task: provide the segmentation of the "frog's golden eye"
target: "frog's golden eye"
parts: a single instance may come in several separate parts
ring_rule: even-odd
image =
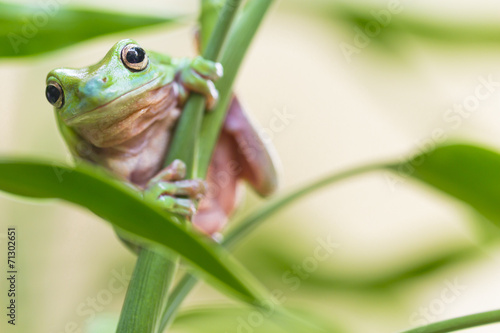
[[[144,49],[135,44],[128,44],[122,49],[121,56],[122,61],[126,67],[133,71],[142,71],[147,67],[148,63],[148,58]]]
[[[57,108],[59,108],[63,106],[64,102],[64,95],[63,91],[61,87],[58,83],[54,82],[52,82],[47,85],[45,93],[46,97],[50,104],[51,104]]]

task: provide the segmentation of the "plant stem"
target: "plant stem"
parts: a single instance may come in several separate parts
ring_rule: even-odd
[[[197,144],[200,130],[205,109],[205,98],[201,95],[192,93],[185,106],[180,120],[175,131],[165,164],[166,165],[170,164],[174,159],[180,159],[186,164],[188,177],[193,178],[197,173],[196,165],[198,164],[195,158],[197,149]],[[223,45],[225,41],[238,8],[242,0],[227,0],[222,10],[217,24],[206,49],[203,53],[204,58],[208,60],[217,61]]]
[[[200,28],[198,37],[199,49],[201,54],[207,48],[211,35],[212,35],[218,20],[220,12],[224,4],[224,0],[200,0],[201,6],[201,12],[199,18],[199,26]]]
[[[282,196],[267,204],[236,223],[237,226],[227,236],[222,243],[226,247],[230,249],[237,244],[237,240],[241,239],[245,235],[254,229],[268,217],[287,205],[323,187],[337,183],[347,179],[374,171],[392,168],[392,164],[373,164],[352,169],[325,177],[314,182]],[[163,329],[167,328],[171,323],[175,314],[183,300],[197,283],[197,278],[187,272],[173,289],[161,319],[160,327]]]
[[[465,316],[447,320],[431,324],[417,328],[402,332],[400,333],[443,333],[456,331],[479,326],[500,322],[500,310],[496,310],[494,311],[486,312]]]
[[[393,164],[373,164],[351,169],[325,177],[269,202],[255,212],[244,218],[240,221],[235,223],[236,227],[228,233],[224,240],[223,244],[226,246],[232,246],[240,239],[249,232],[254,229],[265,219],[283,207],[311,193],[328,185],[334,184],[352,177],[361,175],[370,172],[385,169],[390,169]]]
[[[152,333],[157,332],[157,316],[162,307],[171,283],[172,277],[175,273],[177,257],[173,262],[161,254],[143,248],[139,254],[134,272],[129,286],[119,322],[117,333]],[[165,162],[166,166],[176,159],[180,159],[186,163],[188,178],[195,174],[196,166],[195,161],[196,145],[204,111],[205,101],[203,96],[196,94],[192,94],[187,101],[173,138]],[[204,53],[205,59],[216,61],[224,44],[238,7],[242,0],[227,0],[225,4],[209,43]]]
[[[159,332],[164,332],[169,328],[172,323],[179,308],[183,301],[189,293],[194,287],[198,281],[198,278],[191,274],[186,273],[177,284],[171,293],[168,300],[160,320],[160,328]]]
[[[242,62],[254,36],[271,4],[274,0],[253,0],[248,2],[235,24],[224,48],[220,61],[224,68],[226,74],[216,84],[219,94],[219,102],[215,110],[205,115],[201,129],[200,135],[198,155],[198,170],[197,177],[205,178],[215,145],[218,139],[221,128],[226,115],[233,91],[233,85]]]
[[[225,70],[225,74],[222,79],[218,81],[216,85],[219,92],[219,102],[215,110],[204,117],[200,136],[203,140],[199,140],[198,163],[198,167],[194,174],[195,177],[205,178],[214,148],[224,120],[231,97],[234,81],[245,54],[264,16],[271,4],[273,0],[253,0],[248,3],[235,25],[229,37],[221,57],[221,63]],[[198,279],[194,276],[189,274],[185,274],[171,294],[169,298],[160,323],[160,332],[163,332],[171,324],[180,305],[187,295],[197,283]]]
[[[148,249],[140,250],[139,258],[135,267],[127,293],[125,301],[120,317],[117,332],[124,333],[147,333],[156,332],[156,329],[159,324],[159,317],[163,302],[163,296],[171,283],[176,264],[171,264],[165,265],[164,263],[167,259],[162,255],[156,253]]]

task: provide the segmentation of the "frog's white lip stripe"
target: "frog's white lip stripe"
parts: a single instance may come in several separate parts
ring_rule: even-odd
[[[66,125],[70,125],[71,121],[80,116],[87,114],[105,107],[111,104],[112,104],[118,100],[123,98],[132,93],[144,87],[149,85],[154,82],[160,79],[161,76],[158,76],[153,79],[134,89],[127,92],[116,98],[112,100],[93,109],[84,112],[79,114],[74,115],[66,119],[65,120]]]

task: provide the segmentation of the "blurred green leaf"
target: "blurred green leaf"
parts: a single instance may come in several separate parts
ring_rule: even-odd
[[[500,154],[490,150],[470,145],[449,145],[416,156],[411,160],[401,164],[377,164],[347,171],[329,176],[269,203],[248,218],[244,219],[245,223],[236,226],[226,239],[225,244],[248,232],[245,227],[248,223],[252,230],[263,219],[288,203],[324,186],[368,172],[385,169],[393,170],[401,175],[414,177],[459,199],[470,205],[481,214],[493,221],[500,222],[500,206],[497,198],[500,198]],[[358,276],[347,276],[343,274],[333,274],[315,273],[304,284],[316,288],[330,288],[360,290],[378,290],[395,287],[409,279],[422,277],[431,274],[437,270],[477,256],[483,253],[475,247],[468,247],[427,256],[417,262],[410,262],[405,265],[385,270],[380,274],[369,273]],[[298,260],[286,252],[282,252],[275,242],[266,243],[261,241],[251,251],[251,260],[247,263],[252,271],[257,275],[262,272],[264,278],[274,274],[278,280]],[[499,236],[488,229],[489,235]],[[257,267],[251,267],[252,263],[258,263]],[[491,239],[483,239],[484,244]]]
[[[86,9],[73,9],[62,6],[55,1],[40,2],[39,6],[29,6],[13,4],[0,3],[0,42],[3,46],[0,50],[0,57],[14,57],[34,55],[59,49],[101,35],[155,25],[175,22],[175,18],[105,12]]]
[[[74,169],[59,165],[30,161],[24,161],[2,158],[0,162],[0,190],[14,194],[34,198],[59,198],[86,207],[98,215],[112,223],[121,230],[162,245],[178,253],[197,267],[215,282],[229,290],[247,302],[254,302],[262,298],[257,284],[249,282],[248,275],[221,247],[216,246],[214,242],[210,242],[207,238],[193,232],[189,232],[187,228],[178,223],[178,218],[174,215],[163,211],[143,200],[139,192],[120,182],[115,180],[111,176],[104,172],[83,164]]]
[[[105,333],[116,332],[117,324],[118,320],[118,316],[113,314],[109,314],[103,313],[105,314],[97,314],[93,320],[89,320],[85,322],[85,327],[83,332],[88,333]]]
[[[289,322],[288,325],[281,325],[276,319],[272,320],[276,315],[273,311],[273,307],[269,306],[266,310],[259,311],[254,309],[231,305],[211,305],[209,306],[190,309],[180,312],[172,326],[173,331],[186,333],[191,332],[219,333],[222,332],[251,332],[276,333],[329,332],[341,333],[346,332],[315,314],[310,313],[306,313],[302,310],[292,312],[296,316],[320,326],[319,330],[315,330],[310,327],[301,326],[294,322]],[[284,320],[281,317],[279,321]]]
[[[409,258],[405,261],[376,271],[370,270],[351,272],[346,272],[347,268],[334,266],[328,271],[319,271],[308,274],[308,278],[301,281],[301,287],[306,288],[326,291],[337,290],[356,292],[387,292],[393,289],[397,290],[403,284],[413,279],[424,278],[444,268],[472,259],[480,257],[483,252],[476,247],[470,246],[457,249],[444,251],[440,253],[426,254],[422,256]],[[272,242],[267,239],[252,243],[238,257],[252,273],[267,285],[282,285],[284,273],[293,272],[293,267],[303,259],[295,255],[279,242]],[[272,240],[277,235],[270,235]],[[424,250],[428,253],[432,251]]]
[[[432,151],[423,153],[404,163],[391,168],[402,176],[411,176],[468,204],[499,227],[500,225],[500,154],[491,150],[470,145],[450,145],[439,147]]]
[[[427,17],[418,16],[405,11],[403,6],[400,13],[389,13],[387,6],[379,7],[342,4],[336,3],[332,3],[328,11],[331,18],[338,22],[348,25],[354,33],[353,27],[358,27],[364,31],[369,25],[373,31],[380,31],[369,39],[375,41],[382,43],[392,44],[401,38],[406,38],[410,35],[441,42],[454,43],[487,44],[496,45],[500,35],[500,25],[496,22],[485,22],[481,21],[473,22],[466,22],[434,19]],[[324,15],[326,12],[322,10],[321,14]],[[379,30],[374,29],[378,26]]]
[[[441,45],[445,44],[454,45],[498,47],[498,40],[500,36],[500,25],[498,21],[477,19],[473,20],[453,19],[452,15],[422,15],[417,13],[402,2],[400,4],[402,10],[387,15],[390,3],[382,3],[378,5],[356,2],[320,0],[311,1],[291,0],[286,4],[302,15],[306,13],[322,18],[334,24],[336,29],[340,26],[344,27],[347,35],[341,41],[362,49],[367,45],[361,47],[354,41],[356,35],[360,42],[380,47],[391,55],[400,56],[406,49],[408,38],[415,37],[437,42]],[[367,27],[371,31],[368,37],[363,37],[357,29],[364,31]],[[378,24],[380,30],[376,29]]]

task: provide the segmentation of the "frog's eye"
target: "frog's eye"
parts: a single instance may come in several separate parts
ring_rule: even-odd
[[[145,51],[137,45],[133,44],[128,44],[122,49],[121,56],[122,61],[126,67],[133,71],[142,71],[147,67],[148,63],[148,58]]]
[[[62,106],[64,102],[64,95],[63,91],[61,87],[58,83],[52,82],[47,85],[45,93],[46,97],[50,104],[51,104],[57,108],[63,107]]]

